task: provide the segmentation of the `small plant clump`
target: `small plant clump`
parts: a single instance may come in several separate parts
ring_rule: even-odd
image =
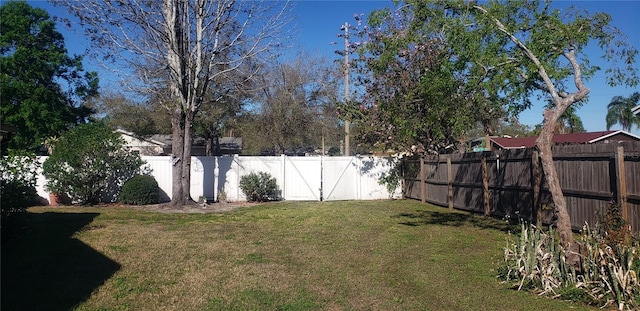
[[[276,179],[272,177],[269,173],[263,172],[256,173],[251,173],[240,178],[240,187],[249,202],[259,202],[274,201],[279,199],[279,191]]]
[[[120,202],[124,204],[141,205],[155,204],[159,203],[159,187],[157,182],[153,176],[147,175],[136,175],[130,179],[124,184],[120,193]]]
[[[522,224],[522,231],[517,241],[509,241],[504,254],[505,264],[499,270],[499,277],[506,282],[513,284],[518,290],[528,289],[541,294],[546,294],[563,299],[594,305],[598,305],[604,308],[615,305],[618,310],[638,310],[640,306],[640,256],[639,252],[640,244],[637,240],[631,238],[630,228],[621,216],[619,206],[612,201],[606,214],[593,230],[585,223],[580,242],[579,252],[580,260],[575,266],[568,263],[566,253],[555,238],[556,234],[551,228],[546,232],[532,225]]]

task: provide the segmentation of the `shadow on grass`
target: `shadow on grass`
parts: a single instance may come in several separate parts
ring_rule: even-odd
[[[68,310],[87,299],[90,294],[120,269],[120,265],[77,239],[73,238],[74,233],[85,228],[99,213],[49,213],[37,214],[29,214],[30,231],[17,238],[2,245],[1,278],[2,297],[1,302],[1,310]]]
[[[506,221],[480,215],[456,211],[452,212],[448,211],[443,211],[419,210],[413,213],[401,213],[395,216],[399,218],[408,218],[408,220],[400,222],[400,224],[410,226],[434,225],[453,226],[470,226],[507,232],[517,232],[521,231],[519,226]]]

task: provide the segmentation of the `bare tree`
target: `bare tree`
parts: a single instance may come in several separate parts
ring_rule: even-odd
[[[125,65],[140,77],[143,84],[161,103],[162,107],[171,112],[173,170],[172,205],[179,206],[190,202],[190,162],[194,118],[204,103],[214,104],[221,98],[205,98],[211,82],[220,76],[236,70],[249,60],[272,51],[280,44],[286,21],[288,3],[275,1],[201,0],[164,0],[160,6],[156,1],[113,0],[91,0],[85,1],[63,0],[52,0],[56,3],[66,6],[80,21],[97,51],[108,60],[112,60],[117,64]]]
[[[266,67],[257,84],[258,90],[255,94],[254,101],[257,106],[250,118],[254,128],[252,132],[260,140],[255,142],[261,150],[271,150],[275,154],[283,154],[286,149],[293,149],[301,147],[320,147],[323,134],[328,136],[338,123],[334,105],[337,100],[338,88],[336,76],[338,72],[324,64],[332,64],[320,58],[315,58],[308,55],[300,55],[296,58],[287,62],[275,62]]]

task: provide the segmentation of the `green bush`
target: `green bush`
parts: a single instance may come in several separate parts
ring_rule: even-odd
[[[261,172],[257,173],[253,173],[240,177],[240,187],[249,202],[262,202],[279,200],[279,191],[276,180],[269,174],[265,172]]]
[[[158,184],[154,177],[149,175],[137,175],[125,182],[121,190],[119,198],[121,203],[125,204],[142,205],[159,203],[159,189]]]
[[[43,173],[47,180],[47,188],[50,192],[66,194],[74,201],[84,204],[93,204],[103,201],[115,201],[120,190],[125,181],[140,173],[140,168],[144,163],[136,153],[132,153],[124,146],[125,142],[120,136],[101,122],[81,125],[63,135],[54,145],[51,155],[43,164]]]

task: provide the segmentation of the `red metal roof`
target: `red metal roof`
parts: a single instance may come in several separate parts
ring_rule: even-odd
[[[617,130],[619,131],[603,131],[566,134],[555,134],[553,137],[553,143],[558,144],[572,143],[575,144],[582,144],[593,143],[606,138],[617,134],[621,134],[636,138],[636,139],[640,140],[640,138],[628,132]],[[519,138],[499,137],[491,138],[492,141],[501,148],[505,149],[526,148],[534,147],[537,136],[532,137],[523,137]]]

